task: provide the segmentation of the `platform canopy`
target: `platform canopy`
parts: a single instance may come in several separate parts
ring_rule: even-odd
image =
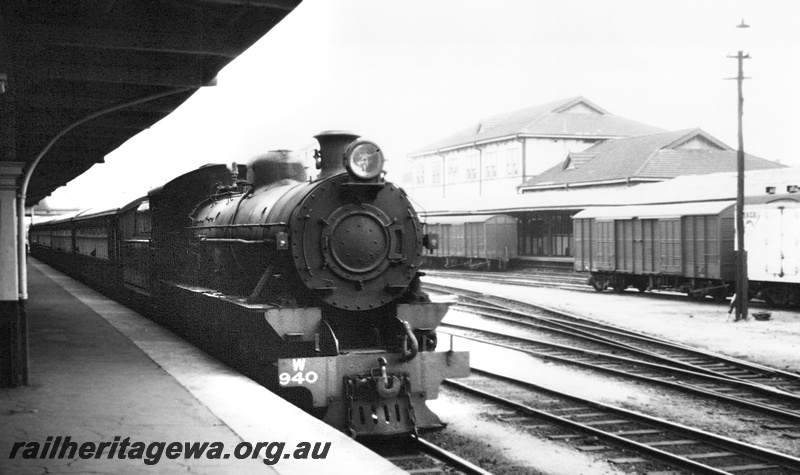
[[[116,105],[162,94],[168,94],[161,98],[100,116],[70,130],[50,148],[34,171],[26,195],[28,204],[34,204],[88,169],[130,138],[169,114],[201,87],[212,83],[221,69],[268,32],[299,4],[300,0],[1,0],[0,5],[0,161],[20,162],[28,166],[60,132],[83,118]]]

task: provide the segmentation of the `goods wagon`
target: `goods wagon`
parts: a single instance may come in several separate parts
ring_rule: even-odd
[[[693,298],[712,297],[718,300],[724,300],[734,288],[735,275],[734,226],[734,203],[724,202],[606,207],[590,208],[574,215],[575,249],[575,271],[592,272],[588,282],[599,292],[610,287],[619,293],[630,286],[642,292],[654,289],[680,290]]]
[[[800,304],[800,198],[795,194],[756,196],[745,200],[744,223],[745,249],[747,253],[747,268],[751,295],[760,297],[773,306],[784,307],[793,304]]]
[[[438,242],[426,255],[426,264],[431,267],[447,268],[456,267],[466,267],[472,269],[506,269],[509,260],[517,256],[517,220],[507,215],[470,215],[465,216],[427,217],[425,225],[426,233]]]

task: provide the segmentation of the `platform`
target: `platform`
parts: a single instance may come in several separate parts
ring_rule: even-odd
[[[290,474],[347,473],[391,474],[404,472],[335,429],[311,417],[250,380],[238,374],[151,321],[31,258],[29,272],[30,298],[27,304],[30,341],[30,387],[0,390],[0,474],[157,473],[229,474],[270,473]],[[238,458],[263,443],[260,458]],[[186,457],[186,449],[195,450],[208,443],[203,455]],[[323,454],[327,443],[331,443],[324,458],[312,458]],[[304,443],[311,449],[303,453]]]

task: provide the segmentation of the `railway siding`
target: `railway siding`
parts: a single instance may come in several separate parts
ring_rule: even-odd
[[[713,352],[727,353],[731,357],[769,364],[769,358],[747,357],[735,345],[743,341],[748,349],[756,342],[769,353],[780,354],[783,359],[795,363],[792,351],[797,340],[798,313],[780,311],[768,322],[752,321],[737,323],[727,319],[727,308],[710,302],[705,303],[689,302],[679,296],[675,299],[664,298],[652,299],[631,291],[620,295],[603,295],[554,289],[469,282],[453,279],[436,279],[428,277],[425,282],[433,281],[445,285],[466,287],[486,295],[497,295],[557,308],[579,315],[586,315],[637,331],[657,335],[664,339],[680,341]],[[475,346],[459,341],[456,345],[462,350],[464,345],[472,351],[475,366],[483,368],[488,364],[493,368],[498,364],[516,372],[525,368],[532,373],[531,379],[546,386],[553,384],[575,394],[581,394],[650,414],[726,435],[734,439],[750,442],[797,455],[796,437],[800,436],[800,426],[795,422],[779,423],[767,413],[758,414],[716,402],[703,402],[695,396],[633,382],[624,374],[587,378],[585,370],[576,370],[579,374],[570,376],[556,370],[562,364],[532,359],[511,363],[507,357],[486,358]],[[444,323],[469,325],[469,314],[451,311]],[[786,371],[796,372],[791,365],[767,365],[777,367],[776,376]],[[773,376],[755,379],[756,385],[773,385]],[[735,339],[716,342],[718,336],[712,332],[733,334]],[[724,368],[731,378],[742,378],[739,370]],[[699,359],[680,357],[683,361],[705,365],[710,363]],[[694,342],[713,339],[717,345],[698,345]],[[610,296],[615,306],[611,309],[602,304]],[[784,390],[790,393],[797,392],[793,384],[787,384]],[[747,394],[743,399],[758,399],[759,395]],[[720,369],[713,365],[707,369],[715,373]],[[622,367],[623,374],[631,369]],[[704,388],[715,392],[719,388]],[[698,381],[697,387],[705,385]]]
[[[799,374],[800,370],[800,314],[797,310],[775,309],[768,310],[772,318],[767,321],[758,321],[752,318],[743,322],[733,322],[728,313],[728,306],[710,302],[693,302],[680,295],[672,296],[660,293],[657,298],[630,290],[621,294],[570,291],[558,288],[529,285],[511,285],[452,278],[426,276],[422,281],[447,285],[457,285],[470,290],[524,301],[584,316],[601,322],[605,322],[736,358]],[[752,311],[765,311],[757,308]]]

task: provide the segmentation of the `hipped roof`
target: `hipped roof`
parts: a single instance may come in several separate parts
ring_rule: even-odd
[[[422,155],[455,148],[517,136],[570,137],[593,138],[600,139],[648,134],[664,131],[662,129],[611,114],[582,96],[578,96],[488,117],[464,130],[420,148],[410,155]]]

